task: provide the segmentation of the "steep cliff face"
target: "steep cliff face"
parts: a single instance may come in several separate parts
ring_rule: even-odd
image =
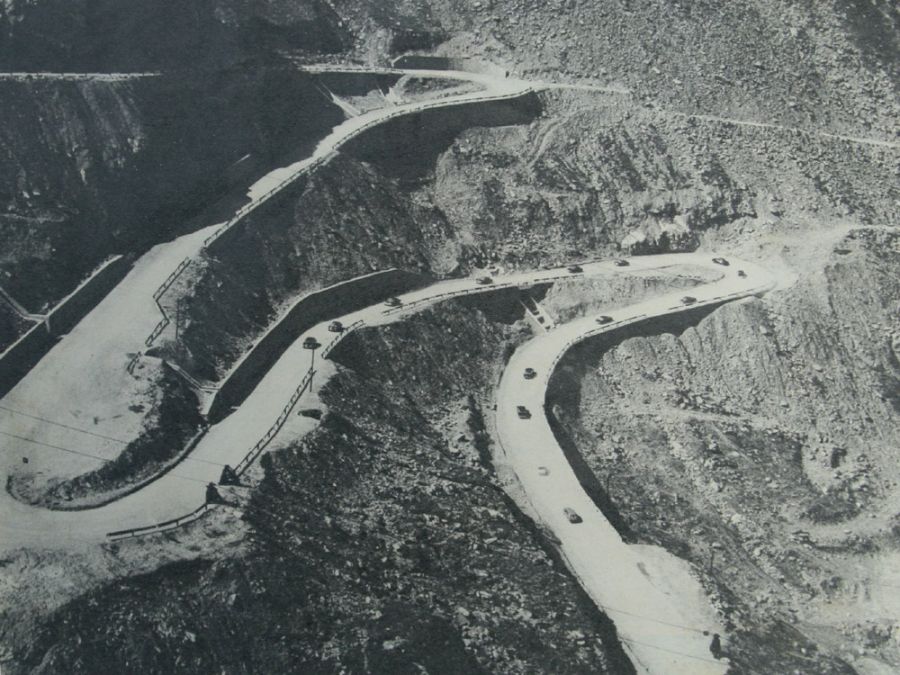
[[[666,334],[627,340],[602,354],[587,349],[567,362],[550,397],[567,433],[600,479],[634,538],[664,545],[697,565],[733,620],[735,654],[751,654],[780,620],[805,632],[761,657],[753,672],[783,672],[800,644],[813,659],[812,639],[821,650],[866,670],[878,662],[895,669],[900,662],[895,642],[885,638],[883,618],[897,610],[883,585],[896,583],[886,571],[896,560],[897,449],[900,379],[896,350],[900,301],[900,240],[894,231],[875,229],[852,232],[793,287],[758,300],[722,307],[693,327]]]
[[[222,214],[207,209],[219,196],[266,170],[271,162],[307,152],[312,142],[337,121],[335,111],[302,74],[277,69],[260,73],[233,71],[199,77],[190,75],[120,81],[0,81],[0,116],[3,120],[0,140],[0,284],[31,311],[39,311],[73,288],[78,279],[112,252],[138,252],[148,245]],[[232,166],[244,157],[240,169]]]
[[[468,243],[429,199],[410,194],[409,186],[428,181],[437,158],[459,130],[475,124],[506,124],[529,119],[534,113],[532,100],[512,105],[473,107],[469,110],[410,116],[345,146],[345,153],[301,180],[252,214],[208,250],[200,264],[191,269],[183,310],[186,317],[181,344],[164,346],[201,376],[213,378],[222,373],[291,300],[301,293],[379,269],[394,267],[432,274],[451,274],[466,257]],[[395,176],[384,169],[392,163]]]
[[[73,287],[81,275],[111,252],[114,233],[124,223],[111,224],[109,214],[122,211],[126,201],[124,173],[146,147],[147,135],[141,112],[144,87],[140,82],[72,83],[0,82],[0,114],[5,122],[0,129],[0,146],[4,157],[0,169],[0,283],[32,312],[43,308],[48,300],[58,298]]]

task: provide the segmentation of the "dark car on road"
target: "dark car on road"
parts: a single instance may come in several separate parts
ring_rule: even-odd
[[[388,297],[384,304],[390,307],[399,307],[403,304],[400,299],[396,297]]]
[[[596,323],[603,325],[613,322],[613,318],[607,315],[600,315],[595,319]]]
[[[476,279],[476,283],[480,285],[488,285],[493,283],[493,279],[491,277],[487,276],[483,276]]]
[[[524,369],[524,378],[527,379],[534,379],[537,375],[536,371],[532,368],[529,367]]]
[[[577,265],[571,265],[567,267],[568,272],[575,274],[578,273],[582,273],[584,269],[580,266],[576,264]]]
[[[622,267],[629,266],[630,263],[627,260],[623,259],[618,259],[614,261],[615,266]]]
[[[565,514],[570,523],[576,524],[584,522],[579,514],[573,509],[567,506],[564,510]]]
[[[342,323],[339,321],[332,321],[328,327],[328,331],[338,333],[343,332],[344,328]]]
[[[741,278],[745,278],[747,275],[745,271],[743,270],[738,270],[737,272],[737,276]]]
[[[724,258],[720,257],[716,257],[712,259],[713,263],[723,266],[729,266],[730,263]]]
[[[681,298],[681,300],[682,304],[687,305],[691,305],[697,302],[696,298],[692,296],[685,296]]]
[[[545,476],[549,475],[550,471],[549,470],[546,466],[540,466],[539,465],[538,470],[539,475],[544,476]]]
[[[527,419],[531,418],[531,414],[527,407],[518,404],[517,409],[517,414],[520,419]]]
[[[309,336],[304,339],[303,346],[306,349],[317,349],[320,345],[315,337]]]

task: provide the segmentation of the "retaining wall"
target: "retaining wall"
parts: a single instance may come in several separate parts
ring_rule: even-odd
[[[104,263],[72,293],[55,306],[47,316],[48,329],[53,336],[60,336],[67,333],[108,294],[110,290],[118,284],[131,268],[131,259],[121,256],[117,256]]]
[[[422,286],[428,281],[424,276],[400,270],[392,269],[349,280],[309,294],[295,303],[255,344],[252,348],[232,369],[220,386],[209,406],[207,417],[210,424],[216,423],[228,415],[233,408],[241,404],[292,343],[305,331],[323,321],[361,309],[393,295],[397,295]],[[321,343],[328,336],[318,336]]]
[[[0,397],[5,396],[38,362],[52,347],[60,337],[71,330],[86,314],[92,310],[125,275],[131,267],[131,260],[121,256],[117,256],[102,264],[92,275],[48,313],[46,320],[34,326],[0,355]]]
[[[56,340],[48,331],[45,323],[38,323],[5,350],[0,356],[0,397],[5,396],[55,344]]]

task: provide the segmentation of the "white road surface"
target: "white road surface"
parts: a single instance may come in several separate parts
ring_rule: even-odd
[[[497,430],[505,457],[516,473],[535,514],[560,539],[562,555],[592,598],[613,620],[638,670],[653,673],[722,673],[727,665],[712,659],[708,649],[710,637],[701,631],[721,632],[702,591],[683,563],[656,548],[627,546],[582,489],[554,437],[542,412],[547,383],[558,357],[578,340],[643,318],[684,311],[684,289],[614,311],[614,323],[599,327],[592,317],[575,320],[536,337],[515,351],[498,388]],[[252,445],[265,434],[309,367],[310,352],[301,346],[305,337],[314,337],[326,345],[331,337],[325,321],[301,335],[270,370],[240,408],[210,430],[186,461],[143,489],[103,507],[75,512],[51,511],[24,504],[0,492],[0,547],[75,548],[102,543],[110,531],[143,526],[181,516],[203,504],[205,483],[218,480],[222,464],[237,465]],[[449,297],[507,287],[521,287],[573,276],[564,269],[520,273],[499,277],[487,287],[470,278],[445,281],[400,296],[403,305],[398,312],[377,304],[339,318],[347,326],[359,320],[370,326],[389,323]],[[758,266],[733,259],[731,267],[714,266],[708,253],[649,256],[632,259],[626,272],[689,265],[704,265],[724,273],[719,280],[689,290],[698,301],[693,307],[721,302],[762,292],[772,287],[771,278]],[[293,414],[269,447],[296,440],[315,426],[316,421]],[[333,370],[332,364],[319,362],[313,392],[306,392],[295,407],[315,405],[315,392]],[[610,261],[583,264],[583,276],[602,276],[623,271]],[[585,522],[571,524],[562,509],[573,507]],[[522,404],[534,413],[530,420],[519,420],[515,406]],[[524,367],[536,368],[539,378],[523,380]],[[737,276],[737,268],[747,271],[747,278]]]
[[[696,674],[725,672],[727,663],[714,661],[709,650],[712,632],[724,633],[711,611],[703,590],[684,563],[659,548],[627,545],[580,485],[552,432],[544,411],[547,384],[558,358],[576,341],[647,318],[685,311],[681,298],[688,295],[698,299],[693,308],[766,291],[774,284],[766,272],[752,263],[733,260],[728,268],[714,265],[709,255],[689,254],[633,258],[631,270],[673,264],[673,259],[724,271],[720,280],[694,288],[665,294],[609,313],[615,321],[600,327],[591,315],[540,334],[514,352],[504,373],[497,393],[497,432],[504,451],[535,513],[561,542],[560,548],[567,563],[599,607],[611,617],[638,672]],[[564,509],[572,508],[584,522],[569,523]],[[519,419],[516,406],[523,405],[533,414],[530,419]],[[526,367],[535,369],[539,376],[529,381],[522,376]],[[587,275],[611,263],[584,266]],[[747,278],[737,276],[737,268],[746,271]]]

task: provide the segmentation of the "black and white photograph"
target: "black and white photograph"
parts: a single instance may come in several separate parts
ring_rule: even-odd
[[[0,0],[0,675],[894,675],[900,672],[900,7],[895,0]]]

